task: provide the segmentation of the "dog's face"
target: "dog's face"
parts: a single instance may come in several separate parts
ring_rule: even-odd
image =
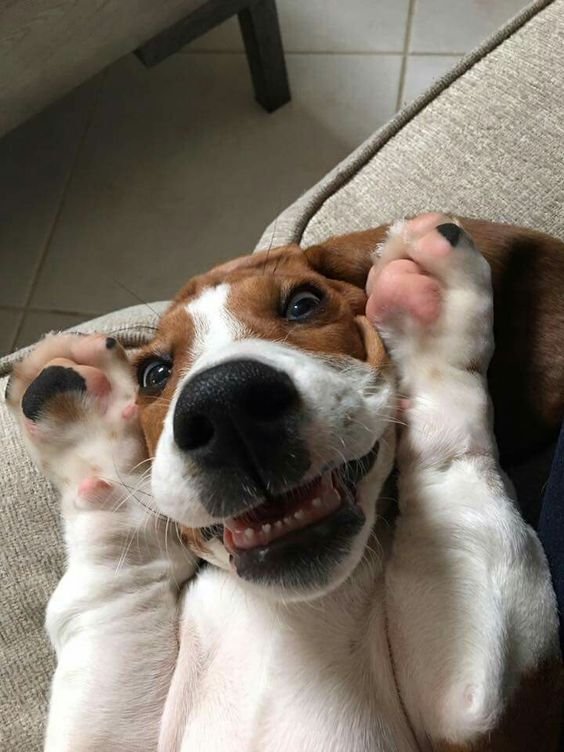
[[[305,251],[292,246],[235,260],[191,281],[179,294],[160,323],[156,337],[137,358],[142,424],[153,461],[152,488],[158,510],[187,528],[201,530],[192,540],[205,549],[206,541],[221,535],[233,568],[239,577],[284,599],[309,598],[329,590],[349,575],[361,558],[375,519],[377,497],[394,461],[394,389],[387,356],[376,333],[363,317],[366,300],[364,284],[371,261],[366,249],[355,252],[320,246]]]

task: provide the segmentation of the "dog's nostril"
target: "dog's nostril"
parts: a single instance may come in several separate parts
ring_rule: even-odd
[[[214,435],[214,426],[210,419],[200,413],[189,417],[185,422],[183,431],[176,438],[177,443],[182,450],[189,451],[204,447],[210,443]]]
[[[275,421],[283,417],[298,402],[298,394],[289,380],[287,384],[283,382],[274,384],[264,384],[256,385],[248,391],[241,402],[241,406],[246,415],[256,421],[269,422]]]

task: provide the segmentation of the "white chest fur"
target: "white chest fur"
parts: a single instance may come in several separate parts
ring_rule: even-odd
[[[416,750],[398,698],[386,639],[382,577],[369,562],[359,567],[353,581],[330,596],[305,604],[271,604],[252,592],[233,575],[213,568],[200,574],[187,592],[181,632],[181,654],[177,669],[184,685],[173,681],[172,694],[181,692],[184,702],[172,698],[164,718],[167,725],[181,719],[183,705],[185,726],[177,738],[183,751],[204,749],[210,752],[319,752],[382,752]]]

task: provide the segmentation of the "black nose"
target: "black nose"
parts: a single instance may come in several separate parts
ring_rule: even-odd
[[[298,481],[309,465],[309,458],[300,433],[304,412],[299,394],[291,378],[284,372],[256,360],[246,359],[222,363],[197,374],[185,384],[176,404],[173,421],[173,429],[175,444],[199,466],[198,480],[209,488],[210,504],[218,514],[214,497],[220,493],[223,498],[236,496],[235,506],[240,504],[242,489],[248,497],[258,497],[268,493],[274,493],[285,484]],[[221,508],[226,514],[225,503],[221,502]]]

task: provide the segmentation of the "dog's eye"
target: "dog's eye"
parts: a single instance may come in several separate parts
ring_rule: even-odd
[[[170,376],[172,370],[172,366],[171,362],[163,358],[156,358],[145,362],[140,365],[138,371],[138,381],[141,389],[151,393],[159,392],[163,390]]]
[[[294,321],[303,319],[309,316],[319,305],[322,298],[321,294],[311,290],[301,290],[291,296],[285,308],[284,314],[286,319]]]

